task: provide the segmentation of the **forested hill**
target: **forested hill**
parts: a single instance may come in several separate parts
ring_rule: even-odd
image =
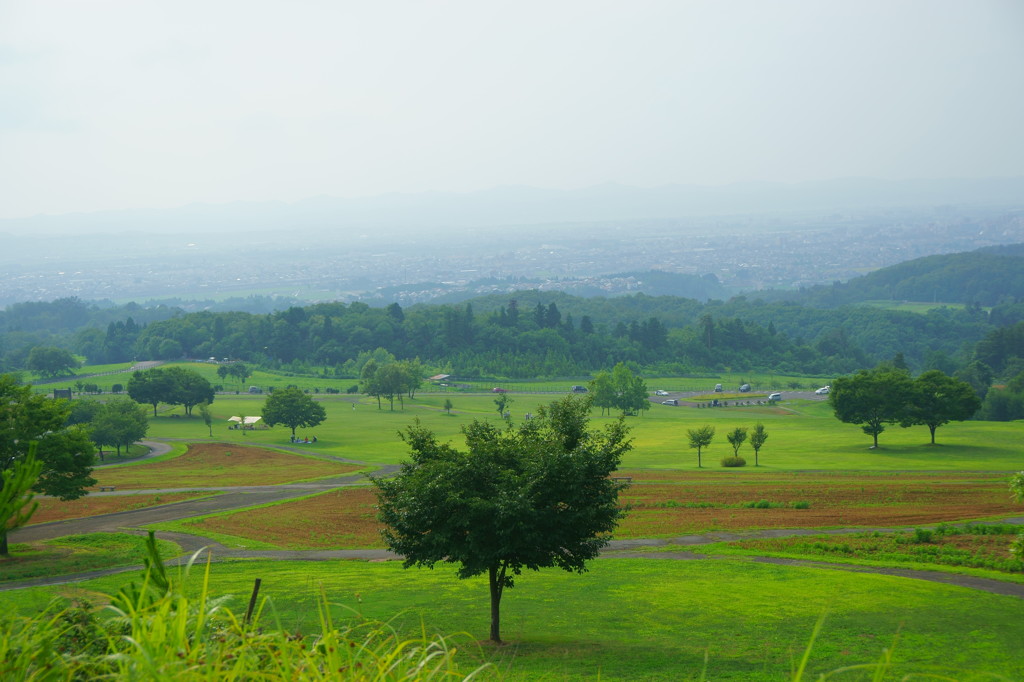
[[[1004,246],[990,247],[976,251],[923,257],[880,269],[864,276],[830,286],[816,286],[802,291],[798,294],[775,293],[765,295],[770,299],[784,298],[817,307],[829,307],[878,300],[912,301],[973,304],[991,306],[1007,302],[1024,301],[1024,243]]]
[[[465,304],[375,308],[362,303],[325,303],[266,314],[199,311],[141,325],[132,318],[65,331],[8,331],[0,337],[0,370],[26,369],[30,349],[40,345],[61,346],[86,357],[91,365],[136,359],[231,358],[301,373],[331,371],[340,376],[354,376],[367,355],[381,349],[400,359],[419,357],[427,367],[459,375],[527,378],[583,375],[624,362],[645,371],[677,375],[729,368],[815,374],[847,372],[899,356],[913,369],[936,368],[952,372],[973,360],[974,345],[994,329],[988,313],[977,307],[936,309],[923,314],[857,306],[821,310],[786,302],[770,303],[738,297],[725,302],[639,295],[611,298],[579,298],[562,293],[533,291],[476,299]]]

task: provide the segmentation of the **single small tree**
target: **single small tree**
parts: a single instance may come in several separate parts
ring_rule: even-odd
[[[290,428],[293,436],[297,427],[311,428],[318,425],[326,419],[326,412],[324,407],[296,387],[291,386],[280,390],[275,391],[267,397],[262,410],[262,415],[264,422],[270,426],[282,424]]]
[[[379,517],[384,526],[382,533],[388,548],[404,557],[404,567],[431,567],[440,562],[459,564],[459,578],[488,575],[491,612],[490,640],[500,644],[500,603],[503,592],[523,570],[556,567],[572,572],[586,572],[586,561],[596,557],[624,512],[617,499],[623,485],[609,478],[631,446],[622,418],[599,431],[588,430],[590,402],[571,395],[538,411],[537,417],[512,430],[477,420],[463,429],[468,451],[461,452],[448,443],[439,443],[432,432],[416,423],[401,434],[411,451],[411,461],[404,462],[397,476],[371,480],[377,490]]]
[[[708,447],[711,443],[715,433],[715,428],[710,425],[704,425],[695,429],[688,429],[689,447],[698,449],[698,468],[702,468],[701,457],[702,449]]]
[[[33,501],[32,487],[36,484],[44,464],[36,458],[36,443],[32,442],[29,446],[27,455],[13,463],[11,467],[0,472],[0,526],[0,556],[9,557],[8,536],[9,532],[26,524],[37,509],[38,502]]]
[[[212,439],[212,415],[209,403],[204,402],[199,404],[199,412],[204,424],[206,425],[209,431],[209,435]]]
[[[735,427],[726,437],[734,451],[734,457],[738,457],[738,451],[747,438],[747,429],[742,427]]]
[[[750,434],[750,444],[755,452],[755,466],[758,466],[758,457],[760,448],[763,446],[768,437],[768,434],[763,424],[758,422]]]
[[[504,418],[506,408],[510,405],[512,401],[507,394],[501,393],[494,401],[498,413],[500,417]]]
[[[443,405],[443,409],[450,415],[450,411],[454,406],[450,399],[446,398]]]

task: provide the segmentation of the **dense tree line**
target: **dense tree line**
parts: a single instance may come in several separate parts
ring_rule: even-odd
[[[612,298],[579,298],[556,292],[527,291],[508,296],[484,296],[463,304],[371,307],[363,303],[325,303],[264,314],[233,312],[164,313],[166,320],[136,306],[120,309],[134,314],[96,324],[109,310],[96,310],[74,300],[11,306],[3,319],[34,331],[8,331],[0,336],[0,370],[29,369],[60,372],[59,363],[28,362],[33,347],[64,348],[85,356],[90,364],[131,361],[135,359],[230,358],[262,366],[302,372],[325,371],[358,379],[365,361],[364,354],[380,348],[395,358],[418,358],[435,368],[462,376],[544,377],[586,374],[621,362],[650,373],[679,374],[729,369],[808,373],[846,373],[902,354],[910,370],[966,371],[975,359],[974,346],[997,328],[992,320],[1015,325],[1024,315],[1024,304],[1009,300],[988,311],[978,307],[934,309],[924,314],[856,306],[829,309],[743,297],[705,303],[677,297],[640,295]],[[71,326],[85,320],[91,326],[50,334],[38,330],[46,322]],[[982,356],[1000,352],[1001,339],[992,338]],[[998,377],[1001,370],[982,360]]]

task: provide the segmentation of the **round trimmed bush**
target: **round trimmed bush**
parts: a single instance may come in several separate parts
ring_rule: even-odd
[[[720,464],[724,467],[740,467],[745,466],[746,462],[744,458],[737,456],[730,456],[722,459]]]

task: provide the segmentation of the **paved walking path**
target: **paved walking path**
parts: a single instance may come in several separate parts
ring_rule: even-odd
[[[261,486],[212,487],[199,490],[221,493],[207,497],[129,511],[34,525],[15,530],[8,536],[12,543],[36,542],[63,536],[103,532],[123,532],[145,535],[144,526],[291,499],[317,492],[364,484],[368,476],[387,476],[399,469],[389,464],[369,474],[361,473],[302,483]],[[714,543],[756,538],[774,538],[823,534],[836,535],[871,531],[892,532],[898,528],[851,528],[826,530],[808,529],[772,529],[743,532],[715,532],[662,539],[611,540],[603,555],[609,558],[644,558],[674,560],[700,560],[719,557],[684,550],[675,551],[660,549],[669,546],[694,547]],[[254,559],[301,561],[323,561],[360,559],[372,561],[398,560],[402,557],[385,550],[256,550],[228,548],[212,539],[190,534],[158,531],[156,537],[178,543],[184,554],[170,561],[168,565],[182,565],[199,550],[207,551],[211,560]],[[889,575],[926,580],[1024,598],[1024,584],[933,571],[889,568],[767,557],[739,557],[730,555],[728,559]],[[18,581],[0,584],[0,591],[36,586],[69,583],[143,568],[137,565]],[[95,495],[160,494],[197,490],[197,488],[91,493]],[[163,442],[143,441],[152,451],[140,459],[159,456],[170,450],[170,446]],[[288,446],[277,447],[369,467],[366,463]],[[1024,517],[1012,517],[999,522],[1024,525]]]

